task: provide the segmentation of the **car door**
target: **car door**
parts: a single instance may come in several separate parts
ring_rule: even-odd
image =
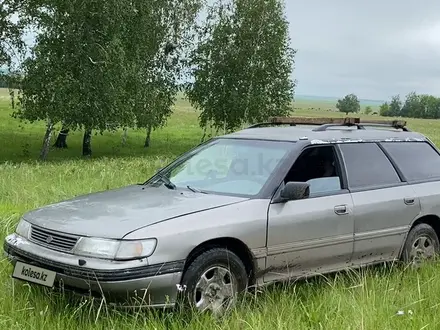
[[[269,206],[268,219],[266,273],[264,277],[265,282],[292,277],[300,277],[306,275],[314,274],[342,268],[349,262],[353,251],[353,231],[354,223],[352,198],[341,177],[340,161],[335,157],[334,165],[336,169],[336,175],[332,177],[318,177],[307,180],[310,185],[310,198],[282,203],[273,203]],[[295,172],[295,164],[304,163],[302,170],[309,168],[314,165],[303,161],[301,155],[292,167],[291,172]],[[334,146],[313,146],[309,148],[327,148],[336,156]],[[301,181],[297,179],[291,180],[286,178],[285,181]],[[309,152],[308,148],[302,153]]]
[[[417,197],[413,188],[401,179],[398,172],[377,143],[349,143],[339,145],[346,169],[349,189],[352,194],[354,206],[354,249],[352,262],[356,264],[364,264],[373,263],[383,260],[389,260],[397,257],[408,229],[408,225],[414,220],[421,211],[419,198]]]

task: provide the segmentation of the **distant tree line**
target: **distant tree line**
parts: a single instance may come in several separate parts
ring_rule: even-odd
[[[84,131],[82,154],[87,157],[92,154],[92,134],[131,128],[144,129],[146,133],[145,147],[149,146],[151,132],[166,124],[179,91],[185,92],[192,105],[200,111],[199,123],[202,128],[210,127],[230,131],[245,123],[261,121],[272,115],[285,115],[290,111],[296,82],[292,79],[295,52],[291,47],[283,0],[217,0],[208,4],[203,0],[166,0],[156,1],[134,0],[3,0],[0,9],[0,35],[5,37],[0,40],[0,66],[13,68],[14,58],[22,59],[14,69],[15,83],[0,80],[1,84],[19,88],[19,101],[14,110],[13,117],[30,122],[45,121],[46,127],[40,159],[47,158],[55,125],[62,126],[54,147],[67,148],[67,136],[70,130]],[[22,42],[25,31],[32,27],[37,34],[35,44],[29,47]]]
[[[379,112],[380,115],[386,117],[402,117],[415,118],[438,119],[440,118],[440,98],[431,95],[423,94],[418,94],[415,92],[411,92],[406,96],[405,100],[401,100],[400,95],[393,96],[389,102],[385,102],[380,105]],[[337,101],[336,107],[339,111],[347,114],[360,112],[361,108],[359,98],[354,94],[349,94]],[[364,113],[370,115],[373,111],[371,106],[366,106]]]
[[[390,102],[383,103],[380,107],[380,115],[387,117],[404,117],[415,118],[438,119],[440,118],[440,98],[431,95],[423,94],[416,94],[416,92],[411,92],[406,97],[404,101],[402,101],[399,95],[393,96]]]

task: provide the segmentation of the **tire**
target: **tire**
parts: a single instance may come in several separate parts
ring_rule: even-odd
[[[235,253],[223,248],[211,248],[201,254],[192,261],[183,276],[181,283],[183,290],[179,298],[179,302],[185,308],[191,308],[201,312],[208,311],[218,315],[224,314],[227,311],[234,305],[237,298],[237,294],[246,290],[248,279],[246,269],[241,259]]]
[[[434,229],[430,226],[426,224],[422,223],[417,225],[411,229],[408,235],[403,248],[401,256],[401,260],[405,263],[411,263],[415,267],[419,267],[421,262],[426,259],[430,259],[434,257],[438,254],[440,250],[440,246],[439,239]]]

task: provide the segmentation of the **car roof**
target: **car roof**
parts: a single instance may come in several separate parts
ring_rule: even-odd
[[[220,138],[253,139],[295,142],[300,141],[315,143],[340,142],[347,142],[351,141],[355,142],[382,141],[426,141],[426,137],[420,133],[400,130],[401,129],[395,129],[371,128],[359,129],[356,127],[334,127],[323,130],[315,130],[317,127],[303,126],[288,126],[286,127],[258,127],[245,129],[226,135],[220,136]]]

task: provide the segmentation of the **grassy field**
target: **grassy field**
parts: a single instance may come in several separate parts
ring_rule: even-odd
[[[401,269],[396,267],[370,269],[294,283],[287,286],[272,286],[254,295],[249,295],[226,319],[214,320],[209,317],[181,315],[177,313],[157,313],[137,310],[120,311],[85,300],[72,299],[10,279],[11,266],[2,258],[0,269],[0,329],[7,329],[229,329],[439,329],[440,291],[440,266],[435,263],[428,264],[418,271]],[[29,209],[84,193],[108,189],[143,181],[161,166],[199,142],[203,133],[197,123],[197,115],[186,101],[180,99],[167,127],[152,134],[152,145],[147,150],[143,148],[144,132],[129,130],[127,146],[121,146],[122,132],[93,136],[93,158],[86,160],[80,158],[82,132],[72,132],[68,139],[69,148],[65,150],[51,150],[48,163],[36,162],[45,129],[43,123],[29,124],[21,123],[10,117],[11,110],[7,101],[7,93],[0,91],[0,185],[0,240],[13,230],[21,214]],[[436,144],[440,143],[440,121],[415,120],[410,119],[409,126],[428,135]],[[295,115],[319,116],[344,114],[315,109],[324,108],[322,103],[308,104],[297,101]],[[397,315],[397,311],[403,311],[403,315]]]

